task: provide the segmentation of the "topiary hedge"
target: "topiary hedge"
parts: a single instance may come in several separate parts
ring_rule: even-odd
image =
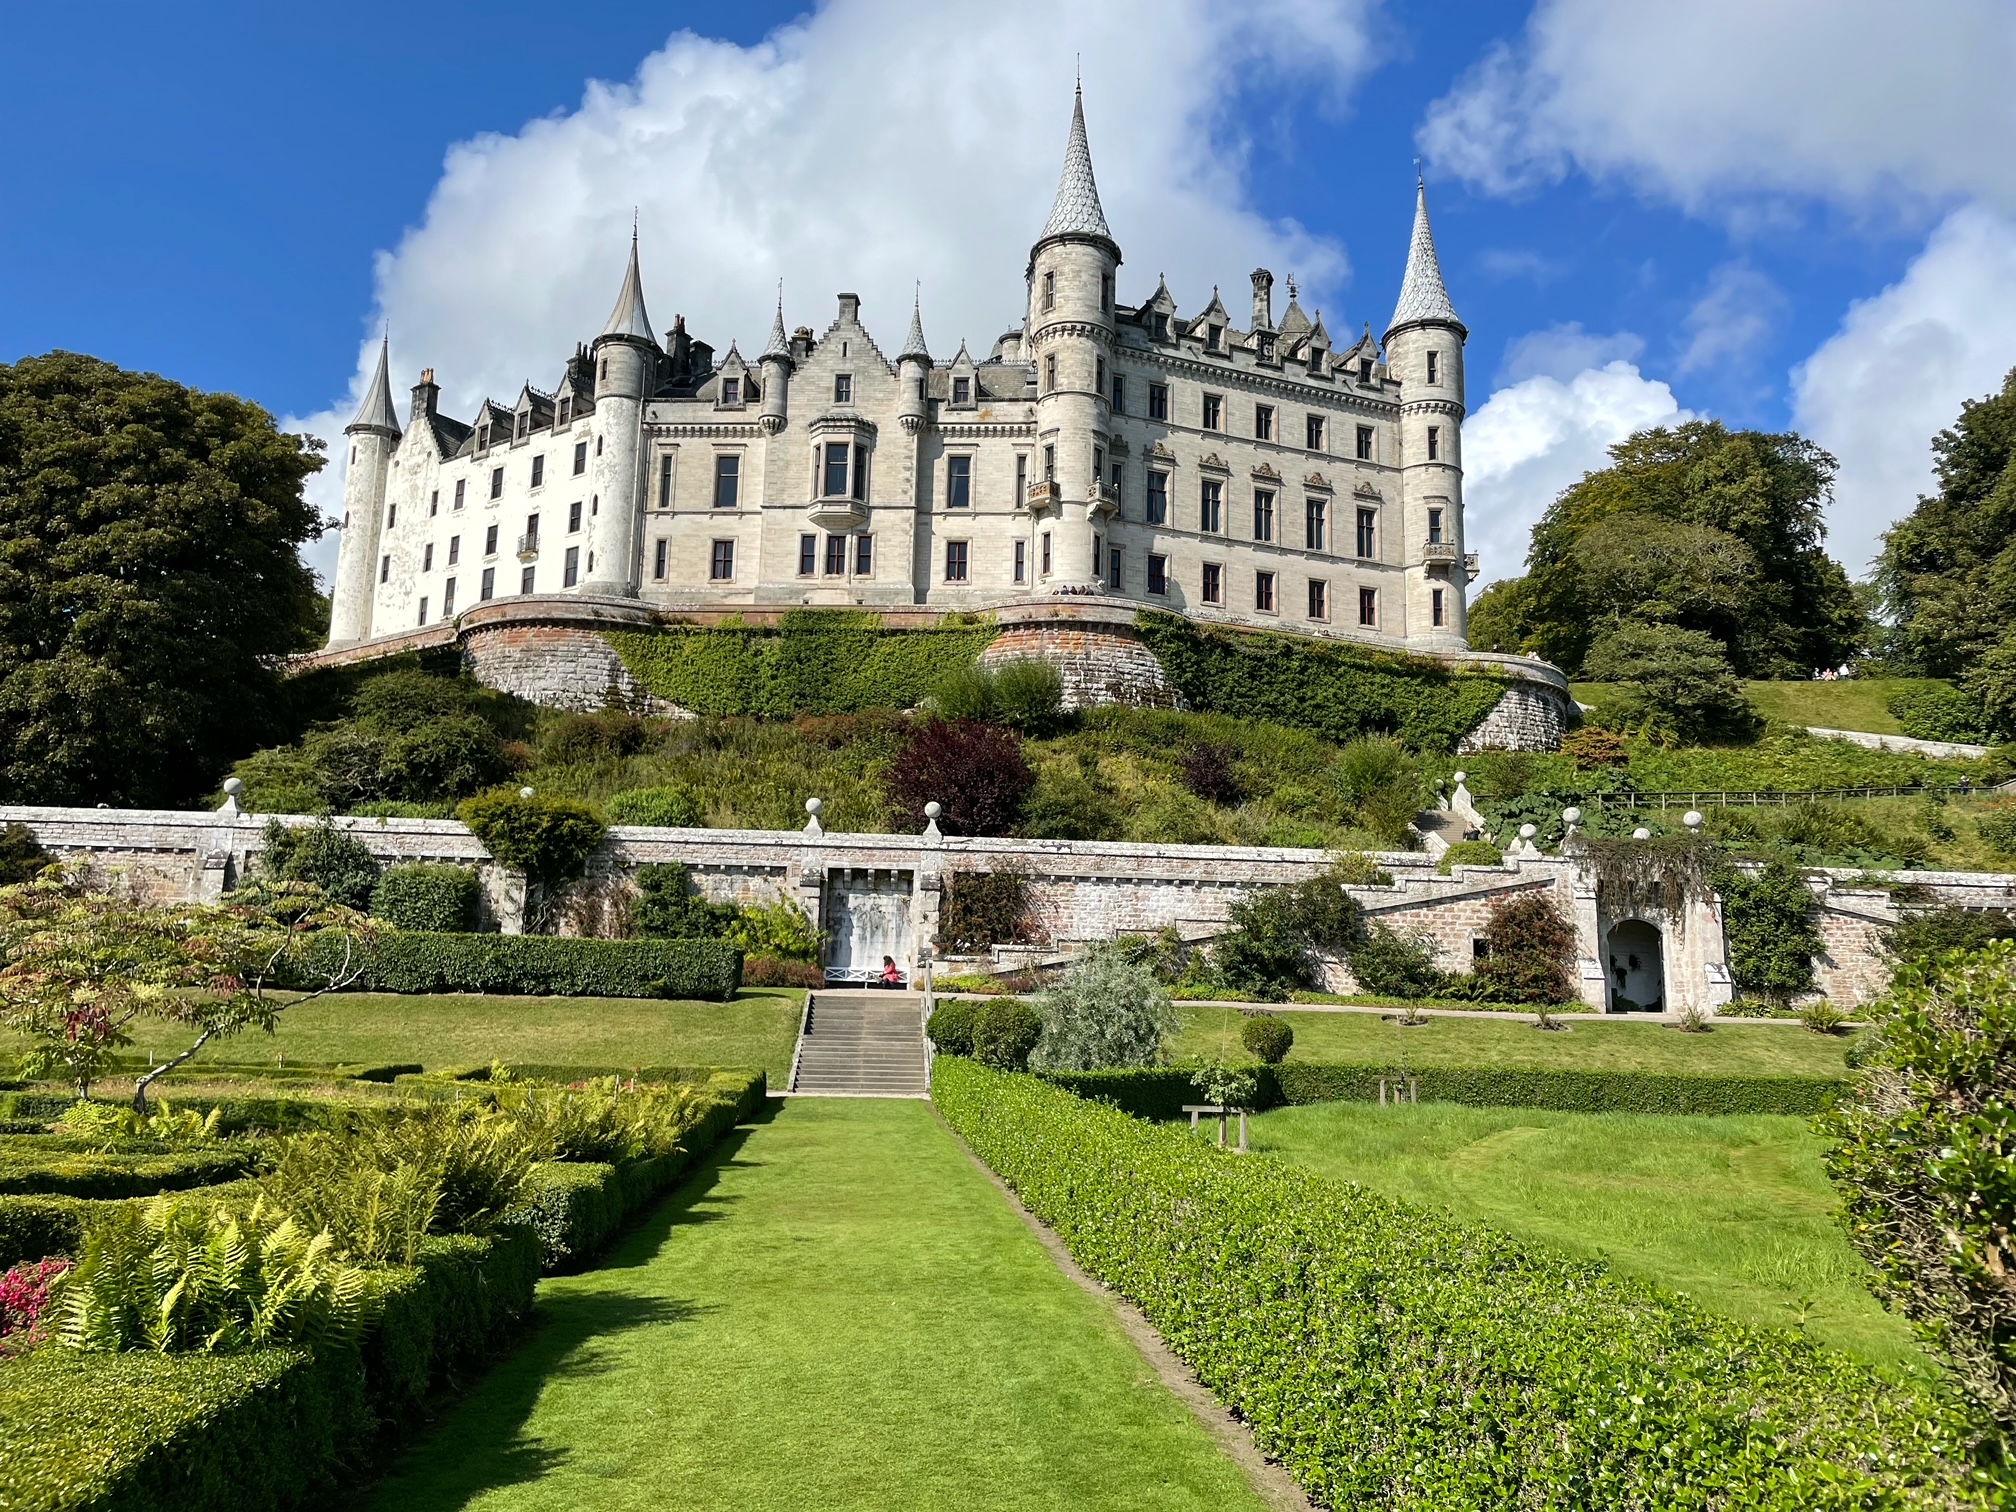
[[[526,935],[414,933],[382,934],[365,950],[355,990],[415,994],[459,992],[552,996],[706,999],[725,1000],[739,987],[742,953],[722,940],[616,940]],[[325,969],[341,955],[343,941],[323,936],[307,952],[307,972]]]
[[[456,933],[473,931],[477,926],[480,884],[473,868],[416,862],[391,866],[379,878],[370,896],[370,914],[400,930]]]
[[[1795,1509],[1962,1505],[1988,1497],[1965,1483],[1973,1441],[1958,1408],[1919,1385],[1895,1383],[1793,1335],[1742,1324],[1609,1272],[1602,1262],[1527,1250],[1509,1237],[1275,1160],[1222,1154],[1184,1130],[1155,1127],[1028,1077],[993,1072],[959,1057],[935,1062],[932,1093],[938,1110],[1096,1279],[1139,1306],[1174,1351],[1320,1505],[1477,1510],[1532,1506]]]
[[[139,1197],[217,1184],[243,1176],[256,1167],[260,1152],[242,1145],[164,1153],[90,1153],[39,1149],[42,1141],[30,1136],[6,1141],[0,1151],[0,1195],[63,1196],[98,1199]]]
[[[1435,660],[1287,635],[1211,628],[1165,612],[1142,610],[1136,617],[1137,632],[1160,662],[1170,682],[1191,709],[1289,725],[1341,742],[1369,734],[1390,733],[1417,750],[1449,751],[1488,714],[1511,684],[1504,678],[1479,672],[1460,672]]]
[[[804,713],[839,713],[916,706],[950,670],[972,666],[997,633],[993,626],[950,623],[923,629],[885,629],[876,613],[850,610],[803,610],[786,613],[777,627],[671,625],[647,631],[602,632],[627,668],[647,690],[697,714],[788,719]]]

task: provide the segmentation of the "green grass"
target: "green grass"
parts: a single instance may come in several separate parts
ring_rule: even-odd
[[[746,989],[728,1004],[637,999],[519,997],[480,995],[402,996],[386,994],[338,995],[289,1008],[272,1036],[251,1032],[209,1046],[196,1062],[251,1063],[284,1055],[289,1061],[346,1063],[414,1061],[431,1068],[491,1061],[583,1066],[714,1065],[762,1068],[775,1080],[788,1073],[801,1015],[803,993],[787,989]],[[189,1042],[186,1030],[142,1020],[135,1035],[137,1053],[174,1054]]]
[[[1335,1103],[1276,1110],[1254,1120],[1256,1146],[1402,1199],[1451,1209],[1460,1216],[1578,1254],[1607,1256],[1619,1270],[1691,1295],[1707,1307],[1751,1322],[1807,1330],[1815,1339],[1883,1367],[1923,1363],[1905,1324],[1876,1305],[1862,1284],[1866,1269],[1829,1218],[1835,1200],[1820,1163],[1825,1143],[1798,1118],[1580,1114],[1433,1104],[1401,1108]]]
[[[1898,694],[1924,687],[1951,687],[1942,680],[1899,678],[1860,678],[1833,682],[1746,682],[1745,692],[1757,710],[1767,718],[1804,726],[1893,734],[1905,733],[1889,710],[1888,701]]]
[[[535,1334],[411,1449],[368,1504],[380,1512],[685,1509],[785,1512],[986,1507],[992,1512],[1063,1508],[1246,1510],[1262,1506],[1237,1470],[1140,1360],[1105,1307],[1069,1281],[921,1101],[792,1100],[634,1233],[602,1269],[542,1284]]]
[[[1789,1025],[1720,1023],[1709,1033],[1689,1034],[1652,1022],[1580,1021],[1564,1032],[1544,1032],[1527,1023],[1484,1018],[1435,1017],[1425,1027],[1405,1028],[1378,1014],[1269,1009],[1291,1025],[1296,1036],[1290,1060],[1422,1067],[1487,1065],[1524,1070],[1640,1071],[1658,1073],[1843,1076],[1849,1036],[1820,1036]],[[1183,1026],[1175,1049],[1179,1055],[1241,1057],[1237,1036],[1242,1019],[1238,1010],[1178,1005]]]

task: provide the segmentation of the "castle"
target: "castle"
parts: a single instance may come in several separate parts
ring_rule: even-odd
[[[567,361],[553,394],[526,386],[510,405],[487,400],[466,423],[440,413],[431,369],[422,373],[403,427],[392,404],[386,347],[348,440],[345,507],[329,637],[331,649],[407,634],[508,596],[574,596],[668,611],[830,605],[978,610],[1091,594],[1213,620],[1448,654],[1465,649],[1465,593],[1476,567],[1463,548],[1464,328],[1443,286],[1421,189],[1400,297],[1381,344],[1367,330],[1344,350],[1300,308],[1292,281],[1277,321],[1270,272],[1254,271],[1249,325],[1238,328],[1219,296],[1185,319],[1164,283],[1137,307],[1116,298],[1121,255],[1095,186],[1081,96],[1075,104],[1057,198],[1029,254],[1024,318],[977,360],[963,343],[949,362],[930,355],[918,308],[892,361],[873,340],[850,293],[823,335],[785,329],[781,301],[767,344],[752,364],[732,343],[723,357],[675,323],[661,339],[647,313],[635,236],[620,294],[604,331]]]

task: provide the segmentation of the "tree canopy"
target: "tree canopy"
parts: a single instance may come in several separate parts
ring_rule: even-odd
[[[1797,435],[1731,430],[1716,421],[1696,421],[1637,433],[1609,449],[1613,466],[1588,474],[1561,494],[1533,530],[1526,577],[1493,585],[1474,606],[1469,626],[1472,645],[1533,650],[1574,673],[1603,633],[1629,622],[1675,626],[1721,641],[1737,674],[1755,678],[1806,677],[1815,667],[1839,663],[1860,648],[1864,621],[1846,572],[1823,551],[1823,510],[1837,464],[1829,454]]]
[[[282,433],[266,410],[232,395],[207,393],[80,355],[58,352],[0,366],[0,795],[10,801],[158,806],[187,801],[209,788],[228,762],[271,736],[279,683],[275,657],[312,646],[319,598],[296,548],[321,534],[321,520],[302,494],[305,479],[322,466],[319,441]]]

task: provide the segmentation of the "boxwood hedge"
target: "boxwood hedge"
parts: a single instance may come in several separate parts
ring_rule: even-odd
[[[1609,1272],[1602,1263],[1527,1251],[1508,1237],[1271,1159],[1223,1154],[1184,1131],[1144,1123],[1028,1076],[995,1072],[958,1057],[939,1057],[932,1081],[938,1109],[1094,1277],[1138,1305],[1176,1353],[1321,1505],[1453,1509],[1522,1507],[1856,1509],[1984,1503],[1993,1494],[1972,1469],[1970,1429],[1952,1402],[1919,1385],[1892,1382],[1792,1335],[1741,1324]]]
[[[415,994],[459,992],[531,995],[701,999],[725,1000],[740,986],[742,953],[724,940],[610,940],[553,936],[412,932],[383,934],[366,948],[355,990]],[[313,941],[305,969],[309,979],[339,961],[345,944],[339,937],[325,936]]]
[[[473,867],[413,862],[388,867],[378,878],[370,897],[370,914],[400,930],[444,932],[466,932],[476,929],[479,909],[480,885]]]
[[[165,1153],[90,1153],[46,1147],[38,1136],[13,1136],[0,1141],[0,1196],[19,1195],[65,1196],[102,1199],[140,1197],[226,1182],[247,1174],[257,1163],[260,1152],[243,1144]]]

